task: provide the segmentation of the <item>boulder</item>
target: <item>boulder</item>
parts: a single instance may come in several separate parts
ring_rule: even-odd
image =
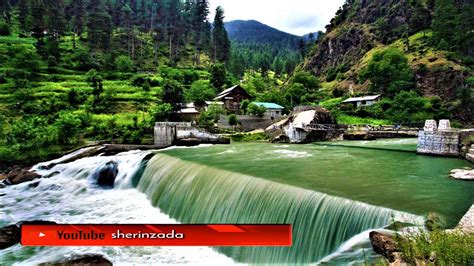
[[[20,227],[16,225],[10,225],[0,229],[0,249],[5,249],[16,244],[20,242],[21,236],[21,234]]]
[[[470,205],[472,206],[470,208],[462,218],[458,224],[456,228],[467,234],[474,234],[474,205]]]
[[[0,228],[0,249],[5,249],[16,244],[20,243],[21,237],[21,228],[19,225],[13,224],[14,225],[9,225],[2,228]],[[20,225],[23,224],[32,224],[39,225],[52,224],[56,224],[55,222],[47,221],[35,220],[33,221],[24,221],[19,223]]]
[[[31,171],[23,169],[15,169],[7,174],[6,177],[6,183],[10,185],[14,185],[19,184],[25,182],[31,181],[35,179],[41,178],[41,175]]]
[[[48,262],[39,264],[39,265],[44,266],[69,266],[73,265],[78,266],[110,266],[114,264],[111,262],[102,255],[98,254],[87,254],[85,255],[81,255],[76,257],[72,259],[56,262]]]
[[[463,180],[467,180],[474,181],[474,169],[453,169],[455,170],[451,170],[450,176],[455,179]]]
[[[374,252],[375,252],[382,255],[390,261],[388,262],[394,262],[398,259],[399,249],[396,242],[391,235],[388,234],[375,231],[371,231],[369,235],[370,239]]]
[[[93,178],[99,186],[106,188],[111,188],[114,186],[114,182],[116,177],[118,173],[118,163],[114,161],[109,161],[102,167],[97,171],[94,173]]]

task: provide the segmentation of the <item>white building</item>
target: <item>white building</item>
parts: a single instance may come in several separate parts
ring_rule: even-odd
[[[353,107],[359,107],[370,106],[374,104],[381,99],[381,95],[371,95],[373,96],[369,96],[355,97],[347,99],[342,102],[344,104],[351,104],[355,106]]]
[[[266,109],[264,116],[268,117],[272,119],[275,119],[280,117],[284,115],[283,114],[284,107],[281,106],[275,103],[261,102],[251,102],[256,105],[265,107]]]

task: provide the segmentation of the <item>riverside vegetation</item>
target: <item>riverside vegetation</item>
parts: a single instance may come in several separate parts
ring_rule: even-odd
[[[8,0],[1,3],[0,42],[0,136],[0,157],[2,162],[13,163],[20,160],[41,159],[91,140],[113,140],[126,143],[146,143],[150,141],[154,121],[176,118],[174,113],[182,102],[205,103],[225,88],[242,80],[242,86],[257,100],[277,103],[285,107],[287,112],[297,105],[320,105],[332,111],[340,123],[357,124],[389,124],[435,118],[452,118],[455,125],[472,124],[473,87],[472,62],[472,20],[467,19],[473,8],[471,1],[377,1],[370,3],[348,0],[325,30],[295,43],[294,37],[284,37],[288,44],[279,53],[276,33],[268,30],[266,43],[239,39],[243,35],[259,32],[251,29],[261,27],[255,23],[228,38],[224,22],[224,10],[219,7],[212,23],[208,20],[209,9],[207,1],[136,1],[68,0],[52,1]],[[369,108],[344,107],[339,104],[348,96],[369,93],[383,93],[384,100]],[[209,127],[223,110],[212,108],[201,116],[200,123]],[[295,50],[303,60],[294,70],[295,54]],[[334,55],[330,58],[324,57],[329,51]],[[337,48],[330,51],[329,42]]]
[[[283,50],[274,32],[265,34],[265,43],[255,42],[256,36],[243,41],[239,36],[249,36],[252,31],[248,28],[241,34],[227,34],[223,9],[219,7],[212,22],[208,20],[209,6],[207,1],[97,0],[5,0],[0,2],[0,167],[43,160],[91,141],[115,141],[125,143],[147,143],[151,141],[154,121],[177,120],[175,112],[182,103],[192,101],[199,105],[214,98],[220,91],[239,82],[257,101],[279,103],[288,112],[297,105],[319,105],[331,111],[341,124],[389,124],[421,121],[428,118],[449,118],[458,126],[472,125],[474,79],[473,74],[473,23],[474,4],[468,0],[399,0],[346,1],[323,32],[298,40],[289,36]],[[440,263],[457,263],[472,260],[472,252],[463,248],[471,242],[473,237],[436,232],[412,236],[414,241],[405,248],[407,259],[426,258],[434,250]],[[383,95],[383,100],[368,109],[340,105],[348,97],[375,93]],[[211,127],[224,110],[212,105],[199,119],[200,126]],[[239,135],[236,139],[257,141],[265,138],[260,135]],[[258,115],[262,111],[251,107],[247,110]],[[345,178],[340,189],[344,192],[348,186]],[[262,27],[251,22],[250,28]],[[450,199],[460,195],[450,192]],[[364,184],[368,175],[362,176]],[[405,165],[412,163],[411,157]]]

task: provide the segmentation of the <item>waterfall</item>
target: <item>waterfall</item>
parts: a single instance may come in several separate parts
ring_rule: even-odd
[[[259,178],[222,170],[186,161],[159,153],[150,160],[138,184],[137,188],[149,197],[153,205],[182,223],[210,223],[293,224],[293,247],[223,247],[218,250],[240,262],[253,263],[307,263],[316,262],[335,251],[345,242],[364,231],[373,228],[381,228],[389,224],[393,220],[420,223],[420,217],[405,213],[300,188],[269,181]]]

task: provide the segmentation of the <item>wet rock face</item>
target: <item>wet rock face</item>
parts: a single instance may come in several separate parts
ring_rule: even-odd
[[[16,225],[10,225],[0,229],[0,249],[5,249],[16,244],[20,242],[21,236],[21,234],[20,227]]]
[[[113,188],[115,179],[118,173],[118,163],[114,161],[109,161],[111,162],[108,162],[93,175],[93,178],[99,186],[106,188]]]
[[[9,225],[0,229],[0,249],[5,249],[16,244],[20,243],[21,237],[21,228],[19,225],[13,224],[15,225]],[[33,224],[38,225],[52,224],[56,224],[55,222],[47,221],[24,221],[19,223],[21,224],[29,225]]]
[[[369,235],[372,246],[374,251],[377,253],[382,255],[390,261],[388,262],[393,262],[397,259],[397,255],[399,251],[397,244],[391,235],[375,231],[371,231]]]
[[[39,265],[44,266],[63,266],[61,265],[68,266],[72,265],[83,266],[107,266],[114,265],[109,260],[105,258],[101,255],[95,254],[85,254],[87,255],[82,255],[77,257],[73,259],[57,262],[47,262],[39,264]]]
[[[19,184],[25,182],[31,181],[42,177],[38,174],[24,169],[15,169],[7,174],[4,183],[10,185],[14,185]]]

